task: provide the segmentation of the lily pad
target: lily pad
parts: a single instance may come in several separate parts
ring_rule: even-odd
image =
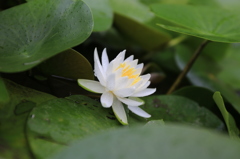
[[[211,110],[215,110],[211,112],[213,112],[217,109],[216,108],[214,100],[213,101],[212,96],[214,92],[208,89],[203,87],[191,86],[186,86],[188,87],[184,87],[172,93],[174,95],[182,96],[190,99],[196,102],[201,106],[203,106]]]
[[[170,122],[181,123],[197,126],[201,126],[211,128],[218,130],[223,130],[224,128],[224,124],[217,116],[207,109],[203,107],[201,107],[195,102],[187,98],[179,96],[171,95],[162,95],[160,96],[154,96],[144,97],[143,100],[145,101],[145,105],[141,106],[144,110],[150,114],[151,114],[151,118],[148,119],[151,120],[156,120],[163,119],[165,123],[166,122]]]
[[[30,145],[34,155],[37,158],[46,158],[62,150],[77,139],[82,139],[88,136],[96,134],[110,129],[114,129],[121,126],[115,117],[111,109],[106,109],[101,106],[100,103],[87,97],[78,95],[74,95],[63,99],[56,99],[45,102],[34,108],[30,114],[28,120],[28,125],[27,134]],[[144,98],[147,104],[141,107],[153,116],[148,120],[157,120],[162,119],[168,121],[176,121],[189,124],[209,127],[214,129],[223,130],[224,124],[215,116],[209,111],[199,107],[198,104],[184,97],[170,96],[164,96],[162,97],[154,97],[162,100],[164,104],[169,104],[170,109],[168,115],[171,114],[171,117],[163,114],[166,114],[167,109],[161,109],[161,107],[156,107],[157,103],[152,103],[153,99],[149,97]],[[144,123],[149,121],[139,117],[139,119],[132,114],[130,114],[129,123],[134,125]]]
[[[91,65],[85,57],[76,51],[72,49],[65,51],[45,61],[38,66],[37,69],[46,75],[51,76],[49,75],[54,75],[68,78],[75,79],[94,79],[93,70]]]
[[[1,25],[0,26],[0,72],[17,72],[26,70],[32,68],[46,59],[56,54],[79,44],[86,40],[92,32],[93,24],[92,15],[89,8],[83,1],[67,0],[48,0],[44,1],[40,0],[33,0],[26,3],[0,12]]]
[[[105,109],[96,101],[85,96],[75,95],[62,99],[55,99],[41,104],[33,109],[29,116],[28,121],[28,137],[31,148],[36,158],[45,158],[62,149],[77,139],[83,138],[89,135],[92,135],[108,129],[112,129],[120,126],[119,122],[116,119],[111,109]]]
[[[239,1],[235,0],[226,0],[228,1],[222,0],[200,0],[202,1],[196,0],[141,0],[141,2],[142,2],[149,5],[155,3],[173,4],[183,4],[181,5],[187,4],[197,6],[206,6],[222,8],[227,9],[233,11],[239,11],[240,3]]]
[[[240,18],[239,14],[221,8],[205,6],[180,5],[172,4],[154,4],[150,6],[152,10],[161,20],[156,24],[164,28],[173,31],[202,38],[218,42],[225,42],[227,43],[240,42]]]
[[[220,119],[223,121],[225,121],[224,120],[220,111],[216,105],[213,99],[212,100],[212,96],[214,92],[211,90],[203,87],[193,86],[185,86],[187,87],[180,88],[180,89],[173,92],[172,95],[176,95],[185,97],[192,100],[196,102],[201,106],[206,108],[212,112],[214,114]]]
[[[161,158],[172,159],[214,159],[224,159],[228,158],[235,159],[239,159],[240,153],[240,143],[230,139],[225,136],[208,131],[210,130],[199,129],[195,129],[183,126],[177,126],[173,125],[169,126],[160,126],[152,125],[154,126],[140,127],[129,129],[114,130],[109,132],[105,132],[76,142],[64,150],[55,155],[49,159],[83,158],[93,158],[104,159],[108,158],[121,159],[131,159],[135,158],[142,159],[150,158],[155,159]]]
[[[25,128],[26,120],[31,109],[41,102],[56,98],[53,96],[45,93],[39,92],[29,88],[24,87],[7,80],[4,80],[10,99],[8,103],[1,105],[0,110],[0,158],[5,158],[12,159],[18,157],[22,159],[31,159],[31,152],[29,149],[27,141],[25,132]]]

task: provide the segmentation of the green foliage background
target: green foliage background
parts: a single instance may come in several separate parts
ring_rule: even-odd
[[[88,158],[166,158],[170,159],[211,158],[239,158],[240,154],[239,132],[240,122],[240,61],[240,16],[239,12],[240,2],[233,0],[224,1],[217,0],[99,0],[9,0],[0,2],[0,148],[0,158],[7,159],[19,158],[23,159]],[[116,119],[111,109],[104,109],[99,102],[99,95],[87,92],[77,85],[77,78],[94,79],[93,68],[93,52],[95,48],[102,51],[105,47],[111,60],[121,51],[127,49],[127,55],[132,55],[145,65],[142,74],[151,73],[151,87],[158,89],[154,95],[142,98],[146,103],[140,107],[152,115],[149,119],[141,118],[131,113],[128,114],[129,126],[122,126]],[[203,49],[200,55],[178,88],[170,94],[166,93],[180,73],[188,63],[195,50],[206,40],[210,42]]]

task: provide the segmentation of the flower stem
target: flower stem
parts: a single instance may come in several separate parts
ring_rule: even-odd
[[[181,73],[177,78],[171,87],[168,91],[167,94],[171,94],[178,86],[181,82],[182,80],[191,68],[194,63],[200,54],[201,52],[204,48],[210,41],[208,40],[204,40],[197,49],[187,64],[184,69]]]

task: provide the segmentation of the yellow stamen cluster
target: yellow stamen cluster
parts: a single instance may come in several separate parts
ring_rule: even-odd
[[[127,63],[121,63],[117,69],[115,70],[121,69],[119,68],[123,68],[121,77],[125,77],[126,76],[130,79],[134,79],[134,80],[131,85],[133,85],[140,81],[142,79],[138,76],[141,74],[134,74],[136,71],[136,69],[132,67],[131,66],[126,64]]]

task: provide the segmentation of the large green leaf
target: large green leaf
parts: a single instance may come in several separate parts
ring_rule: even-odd
[[[25,129],[26,120],[31,109],[41,102],[49,100],[55,98],[54,96],[33,90],[16,84],[10,81],[4,80],[10,98],[9,102],[1,105],[0,108],[0,158],[13,159],[17,157],[23,159],[30,159],[31,155],[26,138]]]
[[[220,119],[223,121],[225,121],[224,120],[220,111],[216,105],[212,97],[212,96],[214,92],[211,90],[203,87],[191,86],[185,86],[187,87],[180,88],[180,89],[173,92],[172,94],[175,95],[182,96],[192,100],[196,102],[201,106],[206,108],[216,115]]]
[[[206,39],[219,42],[225,42],[229,43],[236,42],[240,42],[240,18],[239,14],[220,8],[211,7],[203,6],[179,5],[173,4],[175,5],[165,4],[154,4],[150,6],[156,15],[163,20],[158,22],[158,25],[166,29],[177,32],[190,35],[195,36]]]
[[[93,17],[94,24],[93,31],[95,32],[104,31],[110,28],[112,24],[113,18],[113,12],[109,2],[109,0],[97,0],[99,1],[91,0],[83,0],[89,7],[91,9]],[[32,0],[26,0],[29,1],[34,1]]]
[[[239,129],[238,129],[235,121],[231,114],[227,111],[222,97],[220,93],[221,92],[215,92],[213,96],[213,98],[216,103],[222,114],[224,119],[227,126],[230,137],[234,138],[238,138],[239,136]]]
[[[152,12],[150,11],[148,6],[143,4],[138,0],[130,0],[132,1],[124,0],[110,0],[112,8],[113,8],[115,15],[115,17],[114,21],[118,29],[125,35],[142,46],[144,49],[148,49],[149,50],[158,48],[167,43],[170,39],[170,34],[155,25],[156,18]]]
[[[155,3],[173,4],[187,4],[197,6],[206,6],[217,7],[226,9],[230,10],[239,11],[240,3],[240,1],[236,0],[200,0],[202,1],[196,0],[139,0],[142,2],[149,5]]]
[[[83,0],[91,9],[92,11],[94,23],[94,26],[93,31],[97,32],[98,31],[104,31],[110,28],[112,24],[113,18],[113,12],[109,2],[109,0]]]
[[[225,8],[232,11],[233,10],[237,12],[239,12],[240,2],[240,1],[236,0],[226,0],[228,1],[222,0],[216,0],[221,7],[224,8]],[[196,1],[198,0],[194,0]]]
[[[68,50],[67,50],[45,61],[38,66],[37,69],[46,75],[55,75],[68,78],[75,79],[75,80],[80,78],[83,79],[89,79],[93,80],[94,79],[93,70],[91,65],[85,57],[76,51],[72,49]]]
[[[39,107],[35,107],[28,117],[28,128],[27,133],[31,148],[36,158],[46,158],[50,156],[54,153],[63,149],[72,142],[80,138],[84,138],[89,135],[93,135],[106,130],[115,128],[120,126],[119,122],[116,119],[111,109],[105,109],[96,101],[84,96],[75,95],[62,99],[56,99],[48,101],[39,105]],[[207,110],[198,106],[198,104],[186,98],[174,96],[163,96],[159,97],[145,97],[146,104],[141,107],[153,116],[149,120],[163,119],[167,121],[177,121],[182,123],[186,123],[194,125],[203,126],[219,129],[223,129],[223,123],[213,114]],[[132,125],[146,123],[148,120],[130,114],[129,123]],[[167,113],[167,115],[163,115]]]
[[[61,99],[56,99],[40,104],[39,107],[34,108],[30,114],[28,120],[28,137],[32,151],[36,158],[45,158],[57,151],[63,148],[71,142],[78,138],[83,138],[86,136],[98,133],[105,130],[120,126],[119,122],[116,119],[111,109],[104,109],[99,102],[84,96],[76,95]]]
[[[164,3],[171,4],[186,4],[186,3],[190,1],[188,0],[139,0],[143,3],[149,5],[156,3],[163,3],[166,4]]]
[[[207,109],[203,107],[201,107],[195,102],[191,100],[184,97],[172,95],[162,95],[160,96],[152,96],[144,97],[143,100],[145,101],[145,105],[141,106],[144,110],[151,114],[151,118],[148,119],[151,120],[155,120],[162,119],[166,122],[171,122],[186,123],[191,125],[208,127],[211,128],[221,130],[225,127],[222,121],[214,114]]]
[[[109,158],[114,159],[147,159],[145,158],[157,159],[161,158],[168,159],[223,159],[229,158],[234,159],[239,159],[240,153],[240,143],[230,139],[225,136],[211,132],[208,130],[196,129],[180,126],[158,126],[154,125],[145,127],[130,129],[124,129],[107,132],[78,141],[49,159],[62,159],[79,158],[88,159],[92,158],[103,159]]]
[[[199,5],[215,7],[223,8],[231,11],[239,11],[240,3],[240,1],[236,0],[200,0],[202,1],[196,0],[187,0],[188,2],[186,3],[193,5]]]
[[[235,109],[240,113],[240,99],[233,89],[221,81],[221,79],[217,78],[217,75],[221,70],[220,66],[217,63],[210,59],[204,56],[202,56],[198,58],[198,59],[194,64],[193,66],[187,75],[187,77],[190,81],[194,85],[207,88],[215,92],[216,91],[220,91],[225,98],[226,98],[228,102],[230,102]],[[191,50],[190,50],[186,47],[181,45],[177,47],[176,57],[175,57],[177,64],[182,71],[184,68],[191,56]]]
[[[79,0],[34,0],[27,3],[2,11],[0,14],[1,23],[0,28],[0,72],[16,72],[26,70],[35,66],[44,60],[56,54],[79,44],[85,40],[90,34],[92,30],[93,24],[92,16],[90,10],[86,4]]]

